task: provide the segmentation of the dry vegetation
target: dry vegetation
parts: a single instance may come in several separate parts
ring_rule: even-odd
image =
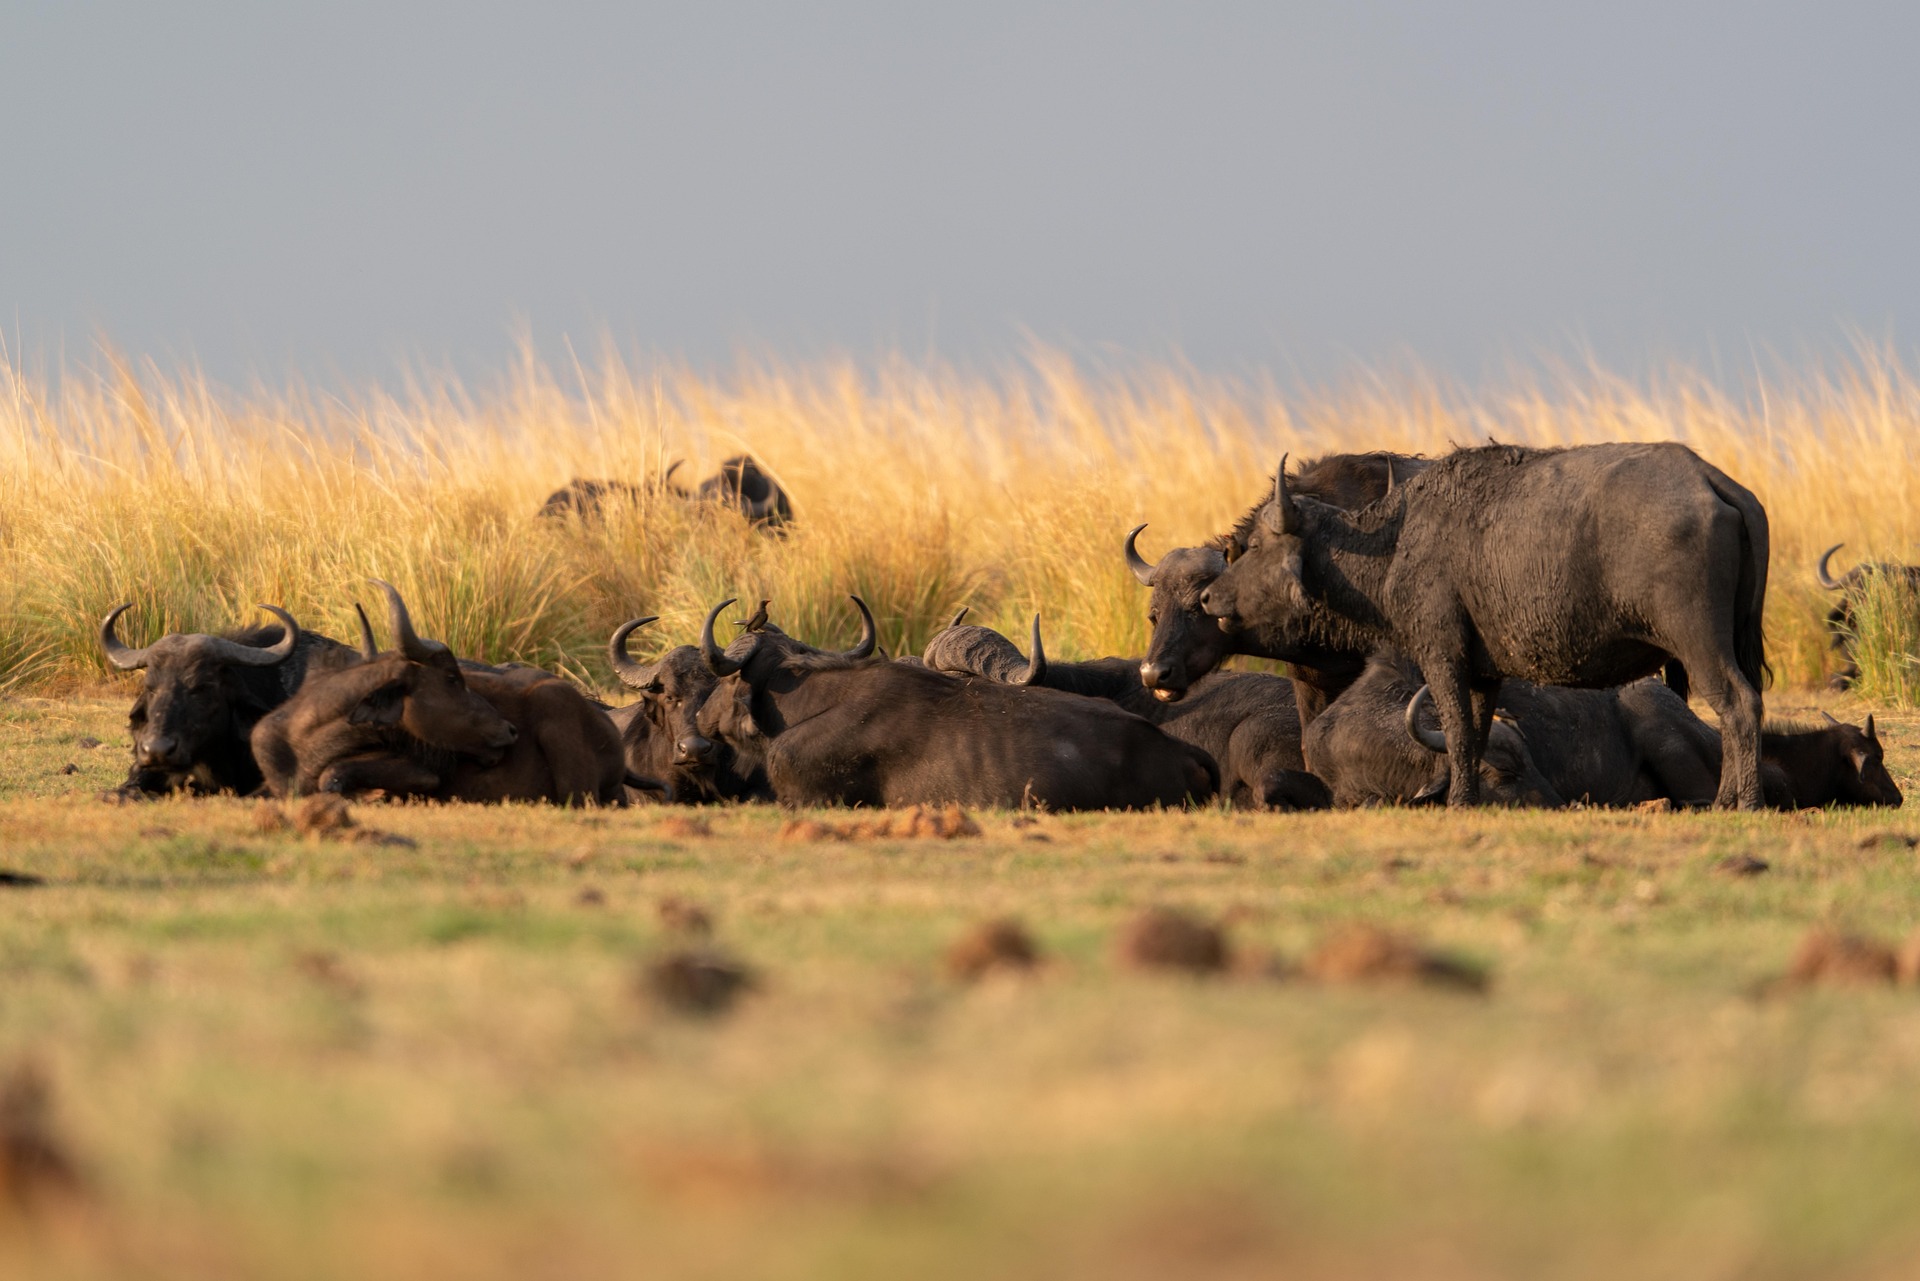
[[[1092,376],[1053,354],[997,381],[908,366],[746,370],[723,382],[672,371],[640,375],[614,357],[560,374],[531,361],[490,392],[426,382],[405,395],[225,394],[196,378],[109,359],[98,372],[0,370],[0,671],[37,686],[89,680],[101,671],[92,629],[115,602],[135,600],[128,635],[234,626],[260,601],[283,603],[312,626],[351,636],[351,600],[370,574],[394,580],[429,625],[463,652],[555,664],[598,683],[607,679],[597,655],[614,626],[643,612],[665,616],[639,640],[658,646],[687,640],[706,606],[723,597],[772,598],[781,624],[810,638],[842,640],[851,627],[843,595],[857,590],[877,609],[889,648],[915,651],[959,603],[1004,629],[1044,610],[1051,647],[1062,657],[1139,651],[1146,641],[1141,596],[1117,554],[1124,530],[1146,519],[1148,554],[1216,532],[1259,495],[1278,455],[1375,448],[1433,452],[1490,437],[1538,444],[1677,437],[1759,493],[1774,521],[1769,626],[1776,668],[1789,684],[1816,684],[1827,660],[1810,562],[1830,542],[1847,542],[1836,569],[1868,557],[1914,558],[1920,519],[1920,384],[1894,360],[1869,353],[1821,372],[1779,378],[1738,399],[1689,374],[1645,388],[1586,373],[1550,385],[1472,396],[1420,378],[1361,383],[1341,392],[1297,398],[1166,368]],[[740,449],[761,458],[793,495],[800,525],[788,539],[756,537],[733,515],[646,501],[604,523],[540,522],[531,515],[544,494],[573,475],[644,478],[685,457],[696,474]],[[1886,665],[1864,664],[1882,694],[1913,676],[1911,626]]]

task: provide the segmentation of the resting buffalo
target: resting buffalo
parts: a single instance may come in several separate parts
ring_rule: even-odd
[[[1326,808],[1331,801],[1324,783],[1304,770],[1292,684],[1280,677],[1251,673],[1213,673],[1197,681],[1186,698],[1172,703],[1155,698],[1140,682],[1138,660],[1115,658],[1056,664],[1045,657],[1037,615],[1031,637],[1031,659],[1021,654],[1011,641],[993,629],[964,624],[964,609],[945,630],[932,638],[921,657],[927,667],[946,673],[972,675],[1006,684],[1038,686],[1109,701],[1158,726],[1164,733],[1209,752],[1220,768],[1222,793],[1238,806],[1287,810]]]
[[[445,645],[418,637],[399,592],[384,582],[398,651],[378,655],[368,639],[358,664],[316,677],[256,727],[252,742],[260,768],[277,797],[327,792],[474,801],[545,800],[560,803],[622,803],[629,779],[618,736],[606,715],[566,683],[531,669],[497,672],[466,670]]]
[[[281,624],[235,630],[224,635],[170,634],[142,648],[127,647],[116,635],[116,622],[131,605],[122,603],[101,622],[100,641],[109,664],[120,670],[144,670],[144,684],[128,715],[134,762],[120,794],[252,792],[263,782],[248,745],[251,732],[261,718],[294,694],[308,674],[332,670],[358,661],[352,649],[326,637],[301,630],[289,614],[273,606],[261,606],[281,620]]]
[[[620,731],[628,767],[634,774],[661,779],[669,785],[671,799],[685,804],[772,798],[763,774],[738,772],[731,747],[701,734],[695,721],[718,681],[695,646],[675,646],[653,663],[643,664],[631,658],[626,645],[632,632],[656,620],[650,616],[623,624],[609,640],[608,661],[622,683],[640,694],[639,701],[612,714]]]
[[[755,527],[777,532],[792,520],[792,508],[783,489],[748,455],[737,455],[724,460],[717,473],[690,491],[672,482],[672,475],[683,463],[676,460],[653,487],[617,480],[575,478],[548,496],[536,514],[543,517],[577,515],[583,518],[597,517],[610,497],[634,502],[651,493],[668,492],[683,501],[709,502],[739,512]]]
[[[769,628],[745,633],[723,652],[713,637],[714,620],[731,600],[713,609],[703,626],[701,650],[710,668],[722,681],[698,716],[702,735],[729,743],[744,763],[764,770],[777,799],[786,805],[902,805],[952,802],[985,807],[1041,806],[1056,810],[1149,808],[1209,799],[1218,788],[1218,771],[1208,754],[1168,737],[1145,721],[1107,703],[1049,690],[961,678],[878,657],[874,621],[863,602],[854,597],[864,627],[860,643],[845,653],[819,652]]]
[[[1388,645],[1414,658],[1431,684],[1451,757],[1449,804],[1474,804],[1479,798],[1479,763],[1503,678],[1599,689],[1667,669],[1670,684],[1696,683],[1721,717],[1726,754],[1715,805],[1760,808],[1761,687],[1765,674],[1762,620],[1768,561],[1768,524],[1755,497],[1681,444],[1663,443],[1544,449],[1492,446],[1456,451],[1366,509],[1351,513],[1290,493],[1284,473],[1241,552],[1202,597],[1203,608],[1234,626],[1274,626],[1303,615],[1307,601],[1323,606],[1349,644]]]
[[[1761,735],[1764,764],[1778,772],[1790,794],[1790,807],[1871,806],[1898,808],[1903,804],[1903,795],[1885,767],[1883,750],[1871,714],[1862,726],[1848,725],[1823,712],[1824,725],[1808,727],[1782,723],[1769,724]]]
[[[1302,742],[1308,767],[1329,786],[1333,803],[1342,808],[1385,803],[1415,804],[1439,800],[1449,788],[1449,771],[1446,756],[1434,754],[1438,733],[1420,722],[1428,698],[1418,670],[1398,656],[1382,654],[1371,659],[1360,676],[1306,728]],[[1526,737],[1506,722],[1497,720],[1478,766],[1487,798],[1504,805],[1557,808],[1566,802],[1536,765]]]
[[[1920,598],[1920,566],[1889,562],[1874,562],[1857,565],[1836,579],[1829,571],[1831,557],[1845,544],[1836,544],[1825,551],[1819,559],[1816,571],[1817,580],[1824,589],[1841,593],[1841,598],[1827,616],[1831,647],[1840,652],[1844,666],[1829,679],[1830,686],[1838,691],[1849,688],[1860,674],[1853,652],[1857,635],[1856,610],[1871,583],[1882,582],[1903,587],[1909,595]]]
[[[1284,619],[1230,628],[1201,609],[1200,596],[1227,567],[1227,552],[1243,543],[1259,514],[1256,506],[1231,533],[1202,546],[1170,550],[1152,564],[1139,554],[1135,541],[1144,525],[1129,533],[1123,551],[1135,578],[1152,590],[1147,613],[1153,634],[1139,669],[1140,682],[1164,701],[1179,700],[1193,683],[1235,653],[1289,662],[1298,713],[1303,727],[1358,677],[1373,646],[1356,646],[1324,611],[1310,607]],[[1385,453],[1330,455],[1300,464],[1288,485],[1293,491],[1345,509],[1366,506],[1431,465],[1428,459]]]

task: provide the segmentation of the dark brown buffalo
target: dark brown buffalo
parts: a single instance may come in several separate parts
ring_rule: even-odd
[[[1848,725],[1823,712],[1824,724],[1815,727],[1771,722],[1762,733],[1762,751],[1765,764],[1779,771],[1790,794],[1789,807],[1869,806],[1899,808],[1904,797],[1885,766],[1883,750],[1871,714],[1862,726]]]
[[[1666,669],[1670,683],[1694,682],[1720,715],[1726,757],[1715,805],[1757,809],[1764,803],[1760,771],[1761,687],[1766,674],[1762,625],[1769,543],[1766,514],[1753,495],[1680,444],[1658,443],[1542,449],[1496,446],[1459,450],[1371,506],[1351,513],[1290,494],[1284,474],[1242,551],[1202,597],[1203,608],[1233,625],[1276,624],[1305,616],[1307,602],[1332,616],[1349,642],[1390,646],[1414,658],[1429,680],[1450,749],[1450,804],[1476,804],[1480,782],[1478,765],[1503,679],[1597,689]]]
[[[1280,677],[1253,673],[1213,673],[1202,677],[1178,703],[1158,699],[1140,683],[1138,659],[1112,658],[1066,663],[1053,662],[1045,656],[1038,615],[1033,622],[1029,658],[995,629],[965,624],[963,609],[948,627],[931,640],[920,658],[928,668],[958,675],[973,675],[1006,684],[1037,686],[1109,701],[1159,727],[1164,733],[1208,752],[1220,767],[1222,793],[1238,807],[1291,810],[1327,808],[1331,801],[1325,784],[1304,769],[1292,683]]]
[[[1920,603],[1920,566],[1891,562],[1873,562],[1857,565],[1836,579],[1830,573],[1830,559],[1845,544],[1836,544],[1825,551],[1819,559],[1816,569],[1817,580],[1824,589],[1842,594],[1827,617],[1831,648],[1840,653],[1844,665],[1828,679],[1830,686],[1838,691],[1848,689],[1860,675],[1853,651],[1857,636],[1856,610],[1871,584],[1885,583],[1904,588],[1907,594]]]
[[[564,682],[530,669],[499,672],[465,670],[445,645],[418,637],[399,592],[384,583],[398,650],[387,654],[365,652],[357,665],[313,679],[255,729],[253,749],[271,790],[282,797],[327,792],[473,801],[548,801],[564,804],[621,804],[629,778],[617,733],[605,713]]]
[[[656,620],[649,616],[623,624],[609,640],[608,661],[622,683],[640,695],[634,704],[611,713],[621,736],[628,768],[637,775],[659,779],[668,784],[670,800],[688,804],[772,798],[764,774],[736,770],[736,758],[730,746],[699,733],[697,715],[719,682],[695,646],[676,646],[652,663],[640,663],[630,656],[627,646],[632,632]]]
[[[289,614],[274,606],[260,606],[281,620],[280,624],[236,630],[223,635],[171,634],[138,649],[124,644],[116,635],[116,622],[132,605],[122,603],[104,618],[98,636],[108,662],[121,671],[144,671],[143,686],[128,715],[134,762],[120,793],[126,796],[183,791],[197,794],[254,792],[263,782],[248,744],[255,724],[297,690],[310,672],[330,671],[357,661],[354,650],[326,637],[301,630]]]
[[[1210,755],[1166,736],[1149,723],[1101,700],[950,675],[876,656],[876,632],[870,611],[855,597],[864,627],[861,642],[845,654],[817,651],[769,628],[746,633],[723,652],[713,638],[713,623],[726,601],[707,616],[701,652],[721,683],[700,712],[699,729],[705,736],[729,743],[745,764],[763,770],[782,804],[890,806],[949,802],[988,807],[1038,806],[1056,810],[1152,808],[1208,800],[1218,789],[1218,772]]]
[[[1360,676],[1306,728],[1302,741],[1307,765],[1330,789],[1333,804],[1342,808],[1381,804],[1419,804],[1437,802],[1445,796],[1451,777],[1438,732],[1431,727],[1426,688],[1416,667],[1395,655],[1383,654],[1371,659]],[[1484,792],[1493,803],[1514,806],[1558,808],[1566,802],[1538,767],[1525,737],[1513,726],[1497,720],[1479,765]]]
[[[635,503],[652,494],[666,493],[684,501],[708,502],[741,513],[753,527],[777,533],[792,520],[791,505],[783,489],[749,455],[737,455],[724,460],[718,472],[690,491],[672,482],[672,475],[683,464],[676,460],[653,487],[618,480],[574,478],[548,496],[536,514],[543,517],[579,516],[584,519],[597,518],[610,498]]]
[[[1151,589],[1148,611],[1152,637],[1138,672],[1143,685],[1165,701],[1179,700],[1193,683],[1236,653],[1288,662],[1294,680],[1296,708],[1303,727],[1360,675],[1372,646],[1355,647],[1330,615],[1310,609],[1284,619],[1230,627],[1201,609],[1201,596],[1227,566],[1227,552],[1243,544],[1260,510],[1257,506],[1229,533],[1202,546],[1169,550],[1155,563],[1148,563],[1136,548],[1141,525],[1128,534],[1124,547],[1126,561],[1137,580]],[[1362,454],[1334,454],[1301,463],[1289,481],[1291,490],[1349,510],[1369,505],[1429,466],[1430,459],[1378,452]]]

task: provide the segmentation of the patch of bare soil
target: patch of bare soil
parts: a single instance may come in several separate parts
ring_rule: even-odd
[[[1355,924],[1341,928],[1324,939],[1303,962],[1300,973],[1312,980],[1333,985],[1384,982],[1413,982],[1477,992],[1484,991],[1489,983],[1484,970],[1458,959],[1434,952],[1403,935],[1368,924]]]
[[[980,922],[957,937],[945,953],[945,965],[948,975],[957,981],[972,982],[996,971],[1029,971],[1039,962],[1039,949],[1018,920],[1001,918]]]
[[[1228,944],[1219,927],[1183,910],[1156,905],[1140,912],[1122,928],[1115,941],[1115,959],[1125,967],[1139,969],[1172,969],[1194,974],[1214,974],[1226,968],[1230,958]]]
[[[920,805],[845,824],[830,824],[819,820],[802,818],[789,821],[781,830],[781,840],[806,842],[899,839],[955,839],[980,837],[983,829],[957,803],[942,807]]]
[[[638,981],[638,993],[677,1013],[698,1016],[717,1016],[730,1010],[740,996],[757,986],[757,978],[748,967],[715,948],[679,949],[643,966]]]

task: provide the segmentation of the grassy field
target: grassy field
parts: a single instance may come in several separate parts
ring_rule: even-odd
[[[1914,819],[1903,811],[1779,816],[1381,812],[1317,815],[980,816],[980,839],[795,842],[774,808],[711,812],[705,834],[656,809],[601,813],[363,806],[358,820],[413,846],[263,833],[252,801],[98,803],[126,763],[125,687],[56,700],[16,693],[0,705],[0,866],[47,882],[0,889],[0,1152],[47,1143],[77,1168],[84,1190],[27,1197],[0,1174],[0,1275],[60,1278],[813,1277],[1895,1277],[1920,1263],[1920,991],[1889,986],[1764,993],[1810,925],[1837,924],[1899,942],[1920,923]],[[1489,972],[1488,993],[1278,979],[1269,972],[1356,920],[1398,928]],[[721,946],[758,972],[758,989],[720,1018],[676,1014],[638,983],[645,966],[677,941],[658,908],[669,897],[703,905]],[[1226,921],[1237,971],[1209,979],[1137,973],[1116,963],[1113,939],[1139,909],[1162,903]],[[1046,957],[1035,973],[957,983],[940,958],[963,928],[995,915],[1022,919]],[[1910,794],[1920,782],[1920,717],[1884,718],[1894,776]],[[26,1071],[52,1091],[44,1117],[17,1102]],[[1744,853],[1772,866],[1743,878],[1718,867]]]
[[[728,379],[634,369],[613,355],[558,372],[531,361],[486,389],[424,381],[406,393],[224,392],[194,375],[104,357],[98,370],[0,368],[0,679],[37,690],[74,687],[102,674],[93,629],[115,603],[137,602],[123,628],[137,642],[171,629],[222,630],[254,617],[254,602],[283,603],[311,627],[352,636],[352,601],[372,575],[398,583],[425,624],[463,653],[533,661],[604,683],[601,649],[613,627],[641,613],[663,615],[642,646],[687,642],[706,608],[723,597],[773,598],[780,624],[812,641],[845,643],[853,628],[843,597],[857,590],[879,613],[884,645],[915,653],[959,604],[1007,631],[1041,610],[1058,656],[1140,652],[1146,642],[1143,597],[1118,553],[1126,529],[1147,520],[1146,555],[1216,534],[1260,495],[1279,455],[1388,448],[1431,453],[1490,438],[1546,444],[1670,438],[1686,441],[1760,495],[1771,517],[1770,656],[1787,685],[1817,685],[1829,663],[1811,562],[1830,543],[1845,541],[1836,573],[1864,558],[1914,559],[1920,536],[1920,382],[1895,359],[1869,351],[1819,370],[1777,376],[1738,396],[1686,371],[1639,387],[1584,370],[1554,381],[1468,392],[1415,375],[1366,381],[1322,394],[1289,394],[1159,366],[1091,372],[1049,352],[997,379],[909,365],[745,369]],[[799,526],[784,540],[756,536],[734,515],[644,499],[602,523],[535,520],[540,498],[573,475],[646,479],[680,458],[692,480],[742,449],[758,457],[792,493]],[[1920,705],[1920,669],[1906,628],[1870,674],[1878,695]]]

